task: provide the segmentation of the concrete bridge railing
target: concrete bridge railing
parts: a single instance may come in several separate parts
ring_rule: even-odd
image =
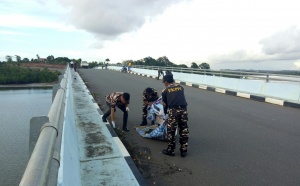
[[[200,74],[175,72],[172,72],[174,76],[175,81],[179,83],[183,82],[188,85],[193,86],[200,87],[198,88],[204,87],[205,89],[209,86],[218,89],[219,92],[223,92],[226,90],[234,91],[238,93],[241,97],[245,96],[250,98],[250,94],[254,95],[267,97],[273,99],[278,99],[284,101],[288,101],[298,103],[300,104],[300,77],[294,76],[284,76],[275,78],[271,78],[267,80],[265,78],[263,79],[247,78],[249,79],[239,78],[233,78]],[[141,75],[143,75],[155,78],[158,76],[157,70],[136,68],[131,68],[132,72]],[[121,66],[110,66],[107,68],[114,70],[121,70]]]
[[[32,118],[31,123],[31,127],[30,151],[33,151],[29,161],[20,183],[21,186],[46,185],[57,185],[57,180],[58,172],[60,164],[60,154],[62,134],[62,130],[64,122],[64,116],[66,109],[66,97],[68,97],[70,82],[70,70],[68,66],[66,71],[61,80],[57,90],[56,89],[56,94],[50,109],[48,116],[44,116]]]

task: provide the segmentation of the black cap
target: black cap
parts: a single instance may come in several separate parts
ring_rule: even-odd
[[[173,75],[165,75],[163,78],[163,82],[165,82],[165,81],[169,83],[173,83],[174,82]]]
[[[124,94],[123,92],[123,97],[125,101],[129,104],[130,98],[130,94],[125,92]]]

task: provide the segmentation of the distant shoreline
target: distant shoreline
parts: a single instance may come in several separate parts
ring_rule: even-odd
[[[33,83],[29,84],[0,84],[0,89],[15,88],[17,89],[22,88],[52,88],[54,84],[57,84],[55,83]]]

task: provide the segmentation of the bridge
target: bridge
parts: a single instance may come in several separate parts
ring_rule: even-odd
[[[173,73],[177,82],[184,85],[188,105],[190,136],[188,156],[182,159],[177,151],[175,157],[164,156],[160,151],[167,146],[165,142],[141,138],[134,130],[141,120],[142,100],[142,91],[147,87],[153,87],[160,91],[164,88],[160,80],[155,80],[157,70],[149,69],[133,68],[131,74],[119,72],[120,67],[109,67],[111,70],[91,69],[80,69],[80,75],[68,68],[59,86],[51,108],[47,117],[32,118],[33,134],[31,140],[31,147],[35,146],[20,185],[155,185],[298,185],[300,181],[299,175],[300,167],[298,156],[300,152],[299,121],[300,117],[298,108],[300,104],[299,95],[299,83],[287,83],[267,80],[259,81],[255,79],[260,85],[253,83],[245,84],[248,80],[242,78],[235,80],[229,78],[201,75],[194,79],[202,82],[195,81],[187,74],[180,72]],[[128,126],[131,130],[128,134],[117,129],[121,127],[121,111],[116,111],[117,130],[113,130],[108,124],[102,123],[101,119],[102,111],[105,107],[104,96],[114,91],[125,91],[131,94],[130,110]],[[39,137],[34,129],[42,127]],[[277,88],[276,93],[272,92]]]

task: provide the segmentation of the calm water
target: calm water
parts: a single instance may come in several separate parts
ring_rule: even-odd
[[[19,185],[21,179],[26,168],[29,158],[29,134],[30,118],[37,116],[47,116],[48,112],[49,112],[52,100],[52,89],[26,89],[4,90],[0,90],[0,128],[1,126],[0,135],[0,186],[10,186]]]

